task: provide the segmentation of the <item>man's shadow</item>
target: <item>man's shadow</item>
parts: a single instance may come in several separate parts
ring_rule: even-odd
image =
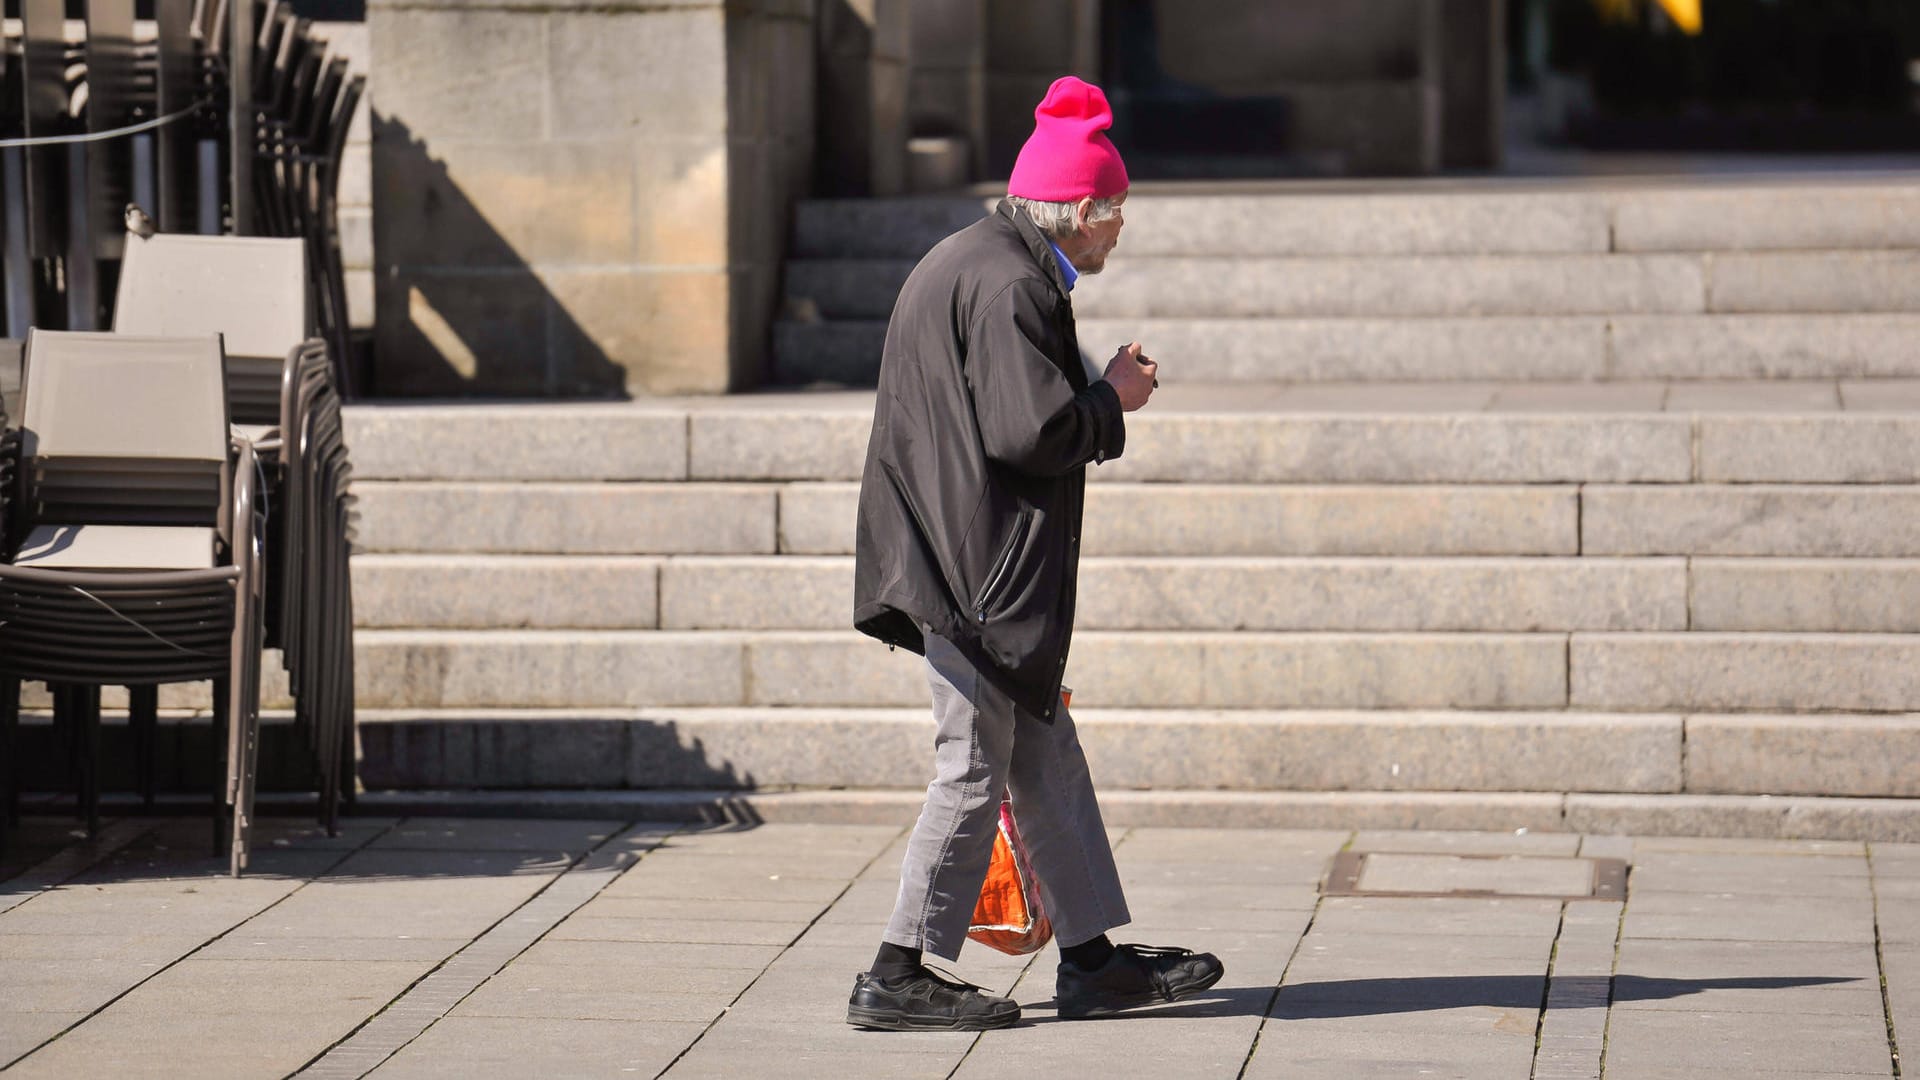
[[[1185,1002],[1121,1013],[1114,1017],[1169,1017],[1204,1018],[1263,1015],[1282,1020],[1382,1015],[1478,1006],[1538,1010],[1543,1002],[1545,976],[1502,975],[1498,976],[1439,976],[1338,980],[1270,986],[1222,988]],[[1553,980],[1556,992],[1566,992],[1572,1004],[1553,1004],[1554,1008],[1605,1008],[1616,1002],[1668,1000],[1715,989],[1770,990],[1862,982],[1859,978],[1831,976],[1777,977],[1740,977],[1685,979],[1624,975],[1563,977]],[[1044,1015],[1026,1022],[1038,1024],[1057,1022],[1056,1016]]]

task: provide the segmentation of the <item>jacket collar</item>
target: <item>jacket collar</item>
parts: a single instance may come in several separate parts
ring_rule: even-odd
[[[996,208],[996,213],[1008,220],[1028,249],[1035,261],[1063,298],[1070,300],[1069,286],[1065,279],[1052,242],[1031,220],[1026,214],[1009,201],[1003,198]]]

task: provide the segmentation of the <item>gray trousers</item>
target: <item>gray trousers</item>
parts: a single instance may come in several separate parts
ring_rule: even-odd
[[[1021,709],[989,682],[953,644],[930,634],[926,638],[926,662],[936,724],[935,777],[907,848],[897,903],[883,940],[955,960],[965,939],[991,857],[1003,792],[1010,793],[1015,819],[1029,852],[1045,909],[1060,945],[1079,945],[1131,920],[1084,756],[1070,715],[1062,708],[1051,725]]]

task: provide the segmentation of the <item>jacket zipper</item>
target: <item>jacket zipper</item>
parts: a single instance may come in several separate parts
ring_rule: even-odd
[[[1010,578],[1015,555],[1029,528],[1032,512],[1031,508],[1024,508],[1019,513],[1009,537],[989,572],[987,580],[981,589],[975,603],[977,618],[982,622],[986,621],[988,605]]]

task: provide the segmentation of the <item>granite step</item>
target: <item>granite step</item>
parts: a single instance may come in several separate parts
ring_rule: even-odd
[[[1859,180],[1558,183],[1478,181],[1469,185],[1439,181],[1396,184],[1295,184],[1270,194],[1157,190],[1145,184],[1128,198],[1123,252],[1130,258],[1175,255],[1355,255],[1557,253],[1887,248],[1920,246],[1920,192],[1907,177]],[[977,197],[811,200],[797,206],[792,249],[797,257],[919,258],[939,240],[989,213],[999,196],[985,193]]]
[[[1737,252],[1697,254],[1425,255],[1392,256],[1115,258],[1103,273],[1084,278],[1074,291],[1074,312],[1085,318],[1262,318],[1679,315],[1683,314],[1920,312],[1920,250]],[[792,259],[786,264],[785,285],[787,310],[822,319],[885,319],[914,263],[897,259]]]
[[[1726,630],[1920,633],[1920,559],[1585,558],[1256,558],[1232,557],[1088,558],[1080,563],[1079,630],[1420,631]],[[353,562],[356,619],[364,629],[478,629],[841,630],[851,621],[854,560],[843,556],[668,557],[368,555]]]
[[[1920,379],[1855,382],[1603,383],[1434,383],[1321,385],[1170,383],[1146,410],[1129,416],[1125,456],[1088,472],[1091,480],[1239,484],[1485,484],[1721,482],[1920,483]],[[348,437],[363,490],[373,481],[556,481],[598,486],[606,482],[858,481],[871,428],[872,391],[826,393],[795,392],[599,405],[353,407],[347,411]]]
[[[1887,743],[1920,737],[1920,716],[1446,711],[1174,710],[1082,708],[1073,717],[1102,791],[1575,792],[1812,795],[1907,798],[1920,794],[1920,779],[1886,754]],[[363,779],[368,788],[853,789],[923,787],[931,765],[932,723],[924,705],[913,709],[754,708],[367,710],[361,712]]]
[[[1173,556],[1442,555],[1920,557],[1920,493],[1918,484],[1664,484],[1334,485],[1116,484],[1093,485],[1087,496],[1083,550],[1087,556]],[[360,551],[379,553],[619,555],[844,555],[853,553],[857,484],[631,484],[377,483],[357,484],[361,514]]]
[[[1695,711],[1920,712],[1920,635],[1883,633],[1613,632],[1542,633],[1089,631],[1077,635],[1065,679],[1087,707],[1149,708],[1574,709],[1633,712]],[[694,706],[901,707],[921,705],[927,690],[918,658],[847,631],[550,631],[366,630],[356,635],[357,700],[366,708]]]
[[[1910,345],[1920,333],[1920,316],[1908,314],[1742,314],[1536,317],[1326,318],[1080,318],[1077,328],[1088,362],[1101,364],[1121,342],[1140,341],[1165,369],[1189,381],[1225,382],[1566,381],[1635,380],[1865,379],[1920,376],[1920,355]],[[781,321],[774,326],[773,365],[781,382],[871,385],[876,380],[887,323],[879,318],[811,322]]]

